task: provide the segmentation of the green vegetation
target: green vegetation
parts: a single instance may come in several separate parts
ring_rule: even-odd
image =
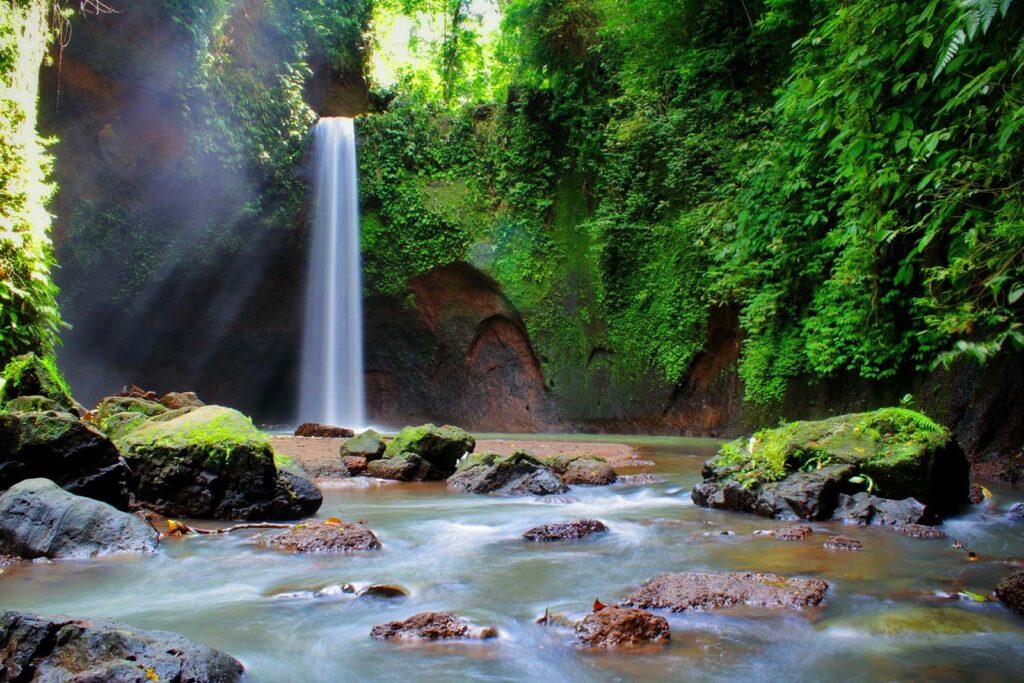
[[[39,357],[32,353],[26,353],[12,359],[4,368],[0,376],[0,406],[18,397],[42,397],[52,400],[67,410],[73,410],[75,405],[68,385],[58,369],[52,356]]]
[[[175,411],[137,422],[131,429],[122,431],[114,440],[124,457],[137,457],[148,452],[175,451],[202,452],[211,468],[227,464],[236,450],[258,457],[262,454],[271,459],[273,454],[268,437],[254,426],[249,418],[237,411],[219,406],[205,406],[191,410]]]

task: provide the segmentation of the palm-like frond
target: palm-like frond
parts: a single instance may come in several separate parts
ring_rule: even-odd
[[[977,36],[979,28],[982,34],[986,34],[996,17],[1006,17],[1013,0],[956,0],[961,12],[957,20],[950,28],[949,36],[940,54],[939,60],[933,75],[933,80],[937,79],[955,58],[964,44]]]

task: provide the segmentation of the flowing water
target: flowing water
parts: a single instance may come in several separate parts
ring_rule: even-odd
[[[320,515],[366,520],[385,545],[381,551],[335,556],[290,555],[255,548],[249,533],[167,540],[157,556],[14,566],[0,576],[0,606],[44,613],[114,617],[139,627],[172,630],[219,648],[242,660],[252,681],[539,681],[817,681],[826,680],[1015,681],[1024,669],[1024,620],[1000,605],[946,597],[962,591],[986,594],[1000,577],[1015,570],[1004,560],[1024,557],[1023,528],[1004,519],[999,511],[1024,496],[1020,490],[996,489],[995,506],[945,524],[948,532],[980,555],[975,563],[947,540],[916,540],[882,529],[814,523],[815,534],[803,542],[780,542],[751,533],[783,524],[694,506],[687,495],[715,442],[663,438],[637,441],[642,455],[657,461],[656,482],[574,490],[551,499],[504,498],[448,493],[442,484],[382,484],[364,480],[327,491]],[[583,616],[596,597],[608,604],[623,598],[634,585],[660,572],[689,570],[759,570],[827,579],[832,585],[825,608],[779,614],[747,609],[667,615],[673,633],[667,647],[630,652],[587,652],[573,648],[571,630],[534,624],[546,608],[574,619]],[[502,635],[495,641],[436,644],[380,642],[369,638],[371,626],[425,610],[450,610],[482,625],[496,625]],[[532,525],[581,517],[601,518],[612,531],[597,538],[567,543],[525,544],[517,537]],[[314,591],[346,583],[399,583],[412,592],[406,600],[388,601],[337,594],[315,598]],[[840,532],[860,539],[866,548],[859,553],[823,550],[825,536]]]
[[[358,200],[354,122],[351,118],[329,117],[320,119],[314,129],[314,173],[315,183],[314,212],[306,299],[299,409],[299,420],[355,427],[365,425],[365,398],[363,364],[362,293],[360,263]]]

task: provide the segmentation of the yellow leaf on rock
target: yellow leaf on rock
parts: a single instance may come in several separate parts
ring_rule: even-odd
[[[166,519],[168,529],[167,536],[185,536],[188,532],[188,527],[180,522],[172,519]]]
[[[329,517],[324,520],[324,524],[333,525],[341,525],[342,521],[336,517]]]
[[[159,680],[160,678],[156,671],[152,667],[148,667],[145,671],[147,679],[152,680]]]

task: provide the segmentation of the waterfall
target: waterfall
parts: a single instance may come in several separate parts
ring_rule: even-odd
[[[354,127],[352,118],[321,118],[314,128],[314,176],[315,190],[305,314],[299,413],[300,420],[352,427],[364,426],[365,420],[365,398],[363,360],[363,331],[357,176]]]

